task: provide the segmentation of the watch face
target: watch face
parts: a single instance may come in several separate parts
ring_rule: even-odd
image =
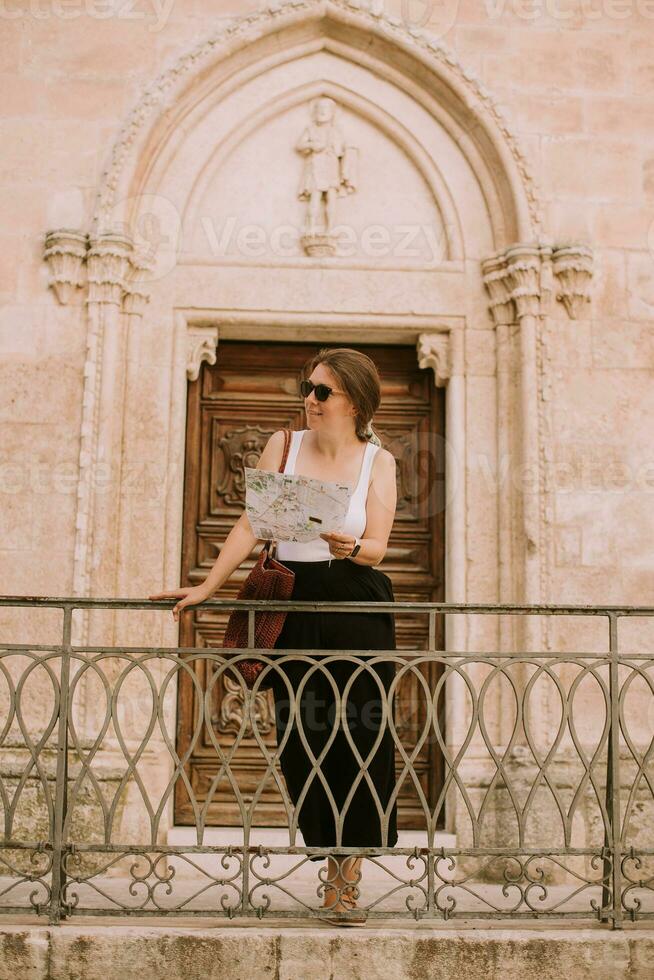
[[[356,544],[352,551],[350,555],[350,557],[355,557],[358,553],[360,549],[360,544]]]

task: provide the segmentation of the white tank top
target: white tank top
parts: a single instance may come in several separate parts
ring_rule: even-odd
[[[351,497],[343,526],[342,533],[357,537],[363,537],[367,521],[366,506],[372,464],[379,446],[369,442],[366,446],[357,485]],[[277,542],[276,555],[280,561],[320,561],[333,559],[327,542],[319,537],[307,542],[299,542],[281,541]],[[295,471],[295,464],[305,430],[293,431],[284,473],[293,475]]]

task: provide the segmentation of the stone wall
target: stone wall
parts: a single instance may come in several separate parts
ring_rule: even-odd
[[[0,16],[3,75],[0,272],[0,495],[0,592],[33,595],[141,595],[178,584],[184,384],[203,356],[212,356],[211,333],[178,310],[197,306],[230,311],[233,337],[248,317],[251,269],[238,249],[211,267],[210,242],[201,221],[216,193],[229,193],[212,212],[222,227],[232,202],[242,223],[257,213],[275,225],[300,214],[297,200],[287,213],[278,202],[296,183],[285,170],[289,140],[305,120],[305,102],[318,93],[301,71],[316,54],[311,72],[347,103],[343,120],[385,167],[362,173],[360,222],[396,225],[404,214],[445,231],[446,255],[418,254],[412,267],[389,273],[367,255],[345,270],[326,261],[311,271],[293,255],[282,270],[262,261],[257,280],[258,328],[266,338],[268,310],[298,313],[292,336],[316,338],[310,322],[318,314],[343,331],[354,309],[361,315],[356,336],[382,337],[394,320],[407,343],[442,331],[450,346],[435,346],[425,362],[449,388],[448,417],[455,421],[460,482],[449,533],[448,597],[459,600],[647,604],[654,581],[651,442],[654,294],[654,147],[650,122],[654,98],[654,8],[649,1],[560,4],[367,2],[236,4],[175,0],[158,8],[141,1],[111,12],[90,0],[10,3]],[[147,304],[133,244],[148,193],[172,205],[173,216],[193,217],[181,236],[186,259],[148,283]],[[450,639],[456,648],[606,649],[606,635],[593,623],[557,619],[536,633],[505,632],[489,619]],[[213,166],[211,143],[243,114],[250,125],[268,83],[279,85],[284,114],[264,116]],[[42,642],[58,628],[23,611],[1,610],[0,622],[5,640]],[[321,10],[335,48],[271,68],[283,45],[309,45]],[[81,625],[78,639],[128,641],[135,620],[96,616]],[[527,266],[493,298],[487,278],[515,244]],[[651,692],[643,684],[631,706],[646,745],[654,714]],[[139,614],[138,633],[175,644],[175,634],[158,613]],[[648,649],[650,632],[645,621],[624,627],[621,638],[630,650]],[[241,81],[225,112],[209,98],[213,86],[227,86],[233,68]],[[257,178],[258,159],[269,152],[275,196]],[[56,230],[65,255],[44,257],[45,234]],[[306,99],[286,104],[283,79],[306,87]],[[507,740],[499,697],[491,723],[499,745]],[[269,76],[257,75],[247,60],[255,44]],[[428,91],[442,114],[436,123],[418,97]],[[377,55],[388,75],[368,74],[364,57]],[[542,699],[540,732],[552,724],[552,705]],[[576,269],[561,271],[567,244],[573,245]],[[203,130],[198,105],[215,113]],[[125,493],[125,473],[136,472],[136,487]],[[339,43],[359,54],[339,62]],[[428,158],[419,180],[420,145]],[[235,17],[251,17],[226,35]],[[537,244],[533,269],[528,247]]]

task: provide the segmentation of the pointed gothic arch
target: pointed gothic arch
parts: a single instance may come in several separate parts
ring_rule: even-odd
[[[285,4],[270,4],[268,9],[239,18],[176,61],[150,85],[132,111],[114,145],[98,194],[91,225],[94,236],[114,232],[116,221],[129,217],[116,212],[116,202],[129,201],[146,192],[148,174],[157,155],[167,146],[170,134],[188,125],[188,116],[208,98],[242,85],[246,79],[319,50],[330,50],[344,59],[360,63],[422,103],[458,144],[480,183],[488,211],[496,249],[538,237],[542,219],[535,185],[519,143],[489,92],[458,61],[445,44],[423,32],[404,27],[401,22],[359,8],[345,0],[298,0]]]

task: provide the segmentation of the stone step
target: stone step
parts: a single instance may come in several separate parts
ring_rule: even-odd
[[[472,928],[416,924],[410,928],[389,923],[383,927],[340,928],[332,925],[300,924],[288,928],[281,923],[214,926],[207,918],[190,923],[163,919],[99,924],[89,916],[53,926],[32,924],[16,918],[0,921],[0,980],[122,980],[135,975],[141,980],[270,980],[305,980],[309,977],[361,980],[578,980],[651,980],[654,960],[654,930],[637,925],[618,932],[600,926],[580,929],[575,923],[556,927],[540,925],[516,928],[505,922],[499,928]]]

